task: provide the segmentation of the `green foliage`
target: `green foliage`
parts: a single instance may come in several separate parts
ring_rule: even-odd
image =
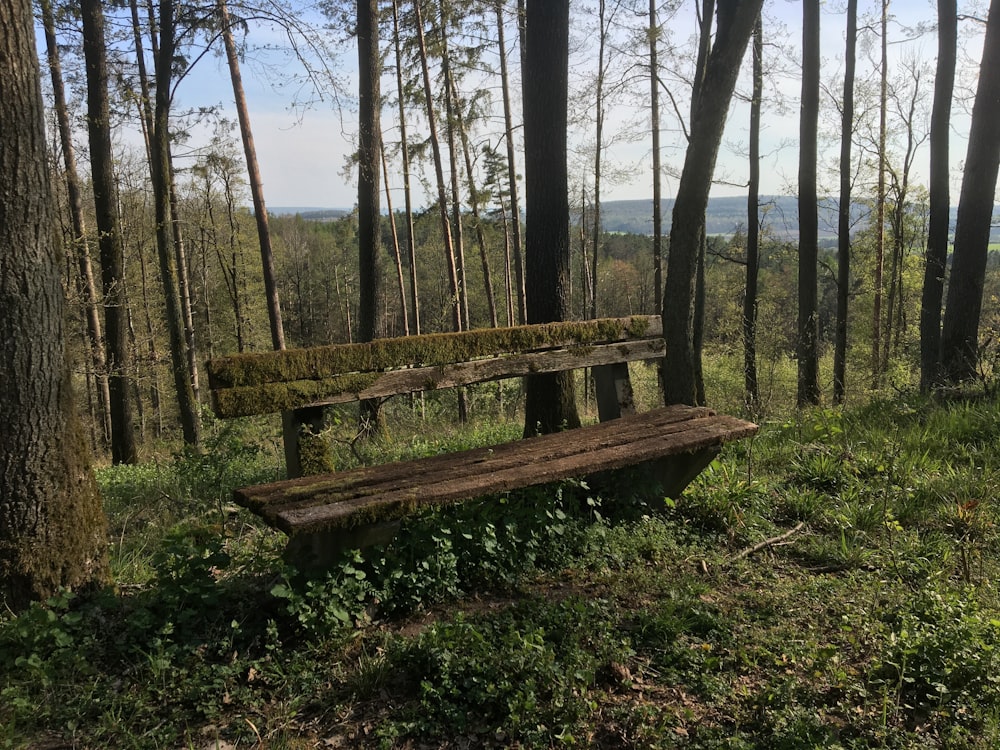
[[[204,454],[180,453],[171,463],[101,470],[101,481],[114,528],[119,588],[84,597],[65,594],[0,622],[0,747],[29,747],[55,737],[80,747],[200,747],[209,741],[289,747],[335,743],[386,748],[464,742],[472,746],[609,746],[711,748],[992,748],[1000,741],[997,647],[1000,640],[996,509],[1000,404],[988,398],[939,402],[908,397],[846,410],[819,410],[765,424],[759,437],[730,448],[675,501],[663,502],[642,475],[625,471],[605,482],[575,482],[433,510],[409,519],[391,544],[346,553],[323,575],[303,576],[279,559],[283,536],[233,516],[224,501],[233,485],[269,479],[277,469],[270,456],[245,447],[242,435],[257,425],[238,422]],[[413,437],[356,447],[352,461],[424,455],[518,436],[518,426],[495,418],[474,430],[432,429],[402,402],[389,408],[395,430],[415,428]],[[428,398],[425,413],[446,414],[450,403]],[[474,395],[485,409],[496,393],[485,387]]]

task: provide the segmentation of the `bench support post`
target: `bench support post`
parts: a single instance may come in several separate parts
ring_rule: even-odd
[[[626,414],[632,414],[636,412],[632,388],[627,361],[612,364],[596,366],[592,368],[600,422],[616,419]]]
[[[323,428],[323,407],[315,406],[282,412],[283,437],[287,477],[294,478],[334,471],[333,457],[328,445],[319,435]]]

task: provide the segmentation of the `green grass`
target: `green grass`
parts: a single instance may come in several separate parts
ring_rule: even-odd
[[[274,455],[256,449],[260,426],[247,423],[220,431],[206,455],[182,454],[158,465],[101,469],[99,475],[115,540],[113,557],[118,588],[87,597],[63,595],[0,623],[0,747],[33,747],[49,742],[84,748],[206,748],[218,743],[272,748],[353,747],[861,748],[994,748],[1000,743],[1000,535],[997,530],[1000,474],[1000,400],[984,396],[936,402],[909,394],[840,410],[821,408],[763,420],[760,436],[731,446],[676,502],[665,502],[624,474],[613,496],[574,482],[501,498],[487,498],[412,518],[392,545],[347,554],[324,576],[305,580],[280,560],[283,537],[227,506],[230,488],[277,476]],[[474,394],[487,420],[462,430],[447,425],[448,401],[427,401],[423,423],[405,403],[389,414],[395,435],[381,446],[351,448],[349,417],[331,428],[346,461],[385,460],[516,438],[520,429],[486,390]]]

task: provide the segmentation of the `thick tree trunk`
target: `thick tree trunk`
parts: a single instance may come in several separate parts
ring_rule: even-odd
[[[381,132],[380,113],[380,68],[378,26],[378,0],[357,0],[357,33],[359,64],[359,161],[358,210],[359,284],[358,340],[366,342],[385,336],[385,321],[382,312],[384,293],[383,275],[380,265],[381,235],[380,196]],[[368,436],[379,433],[383,426],[378,400],[366,400],[361,403],[361,433]]]
[[[102,282],[105,311],[105,337],[112,430],[112,461],[117,464],[132,464],[139,461],[132,413],[130,376],[131,359],[127,336],[127,305],[125,292],[124,251],[119,220],[111,132],[104,16],[100,0],[81,0],[84,48],[87,71],[88,126],[91,170],[100,253]]]
[[[752,91],[750,115],[749,148],[749,175],[747,213],[746,285],[743,310],[744,375],[745,399],[749,408],[754,409],[759,408],[760,398],[756,359],[756,331],[758,307],[758,292],[760,229],[759,205],[760,167],[760,133],[763,84],[763,43],[762,22],[759,15],[754,25],[752,52],[753,56]]]
[[[929,217],[924,278],[922,291],[920,324],[921,390],[927,391],[938,382],[941,353],[941,315],[947,259],[950,221],[949,144],[950,117],[957,55],[957,0],[938,0],[938,52],[930,135]]]
[[[848,310],[850,287],[850,267],[851,245],[850,235],[852,171],[852,140],[854,121],[854,88],[856,61],[857,31],[857,0],[848,0],[843,98],[841,144],[839,170],[840,185],[838,215],[838,273],[833,386],[833,396],[835,404],[843,404],[846,394],[846,366],[848,335]]]
[[[16,612],[55,593],[61,587],[80,587],[106,581],[108,573],[106,524],[81,427],[75,417],[64,338],[64,305],[60,259],[53,237],[54,211],[49,180],[43,105],[31,3],[27,0],[0,3],[0,276],[0,337],[5,343],[0,369],[0,545],[0,605]]]
[[[743,0],[727,3],[726,22],[720,23],[715,44],[709,56],[691,124],[689,141],[674,206],[669,245],[669,255],[664,293],[663,324],[667,348],[663,370],[664,401],[669,404],[697,402],[697,374],[699,370],[694,342],[695,322],[695,293],[698,258],[711,181],[733,90],[743,56],[763,0]]]
[[[100,302],[96,289],[87,236],[82,197],[72,137],[72,128],[67,105],[51,0],[42,0],[41,5],[49,68],[52,83],[54,104],[64,165],[73,236],[73,251],[79,268],[78,283],[85,306],[89,350],[92,360],[97,393],[98,421],[101,427],[101,439],[102,451],[110,447],[112,432],[111,399],[106,362],[103,326],[100,314]]]
[[[800,120],[798,188],[799,238],[798,263],[798,377],[797,402],[799,406],[818,404],[820,396],[818,378],[818,226],[817,153],[820,77],[820,0],[803,0],[802,85]]]
[[[991,0],[978,85],[972,115],[970,134],[958,210],[951,275],[949,280],[946,309],[942,332],[942,376],[948,383],[956,383],[975,377],[979,362],[978,335],[995,192],[1000,162],[1000,77],[1000,0]]]
[[[528,323],[538,323],[563,320],[569,315],[570,261],[567,150],[569,0],[531,0],[527,3],[524,84],[525,173],[527,198],[526,269]],[[525,436],[579,426],[572,372],[530,376],[526,381]]]

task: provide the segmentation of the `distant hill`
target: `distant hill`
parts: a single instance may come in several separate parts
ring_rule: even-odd
[[[605,201],[601,206],[602,225],[606,231],[645,234],[652,234],[652,206],[649,200]],[[746,196],[710,198],[707,210],[706,229],[709,235],[726,235],[734,233],[738,229],[745,231],[747,223]],[[781,237],[797,238],[797,199],[792,196],[761,196],[760,201],[761,210],[765,213],[765,222],[771,232]],[[837,208],[832,200],[821,205],[819,215],[819,227],[820,239],[836,238],[837,218]],[[663,229],[665,233],[669,230],[674,203],[674,199],[664,199],[662,203]],[[856,221],[863,221],[866,209],[861,206],[855,206],[854,217]]]
[[[652,206],[649,200],[605,201],[601,206],[602,225],[605,231],[652,235]],[[746,197],[710,197],[706,217],[708,234],[727,235],[746,227]],[[774,235],[784,239],[795,240],[798,235],[797,219],[798,215],[797,198],[793,196],[760,196],[761,211],[765,213],[765,224]],[[819,241],[835,239],[837,235],[837,209],[835,199],[822,199],[819,212]],[[868,208],[856,203],[852,210],[855,229],[863,227],[867,220]],[[669,231],[674,200],[665,198],[662,202],[663,232]],[[990,243],[1000,243],[1000,226],[995,218]],[[950,226],[954,232],[957,208],[951,207]]]
[[[318,221],[325,221],[338,219],[348,215],[351,213],[350,209],[315,207],[280,206],[275,207],[267,206],[267,212],[271,215],[279,216],[300,214],[304,219]]]

